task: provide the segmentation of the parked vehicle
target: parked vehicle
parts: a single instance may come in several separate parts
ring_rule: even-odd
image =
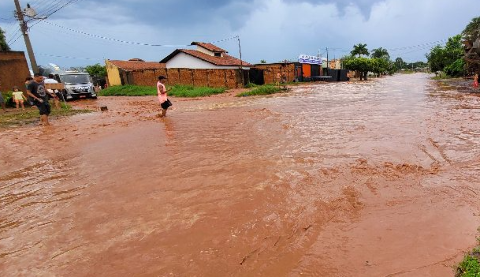
[[[60,83],[63,83],[65,88],[63,92],[64,98],[68,100],[83,98],[91,98],[96,99],[97,97],[92,80],[89,74],[85,73],[70,71],[66,71],[64,72],[55,74],[55,76]]]
[[[97,99],[97,94],[94,88],[93,82],[91,77],[88,73],[75,71],[65,71],[55,64],[49,63],[47,66],[43,67],[40,66],[40,73],[45,76],[52,74],[54,75],[54,79],[61,84],[63,84],[62,89],[57,89],[62,95],[65,100],[70,100],[82,98],[90,98]]]

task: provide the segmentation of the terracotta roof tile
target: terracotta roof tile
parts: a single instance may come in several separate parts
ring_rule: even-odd
[[[240,66],[240,65],[248,67],[252,66],[253,65],[244,61],[241,63],[240,59],[238,59],[227,54],[223,54],[223,57],[221,57],[211,56],[202,52],[195,50],[178,49],[177,51],[180,52],[187,54],[205,61],[218,66]]]
[[[227,51],[223,49],[218,47],[215,45],[210,43],[196,42],[192,42],[191,45],[197,45],[202,47],[210,51],[215,52],[221,52],[228,53]]]
[[[162,69],[166,68],[165,64],[164,63],[154,62],[131,61],[110,60],[109,61],[109,62],[121,69],[128,71],[144,70],[151,69]]]

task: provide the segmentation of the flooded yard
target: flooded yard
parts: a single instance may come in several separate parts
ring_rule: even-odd
[[[453,276],[453,266],[475,245],[480,223],[480,97],[433,81],[425,73],[387,77],[367,82],[317,84],[292,88],[291,92],[265,97],[247,97],[217,96],[194,100],[172,99],[174,109],[163,119],[154,117],[158,110],[154,97],[108,97],[74,103],[86,107],[108,106],[109,112],[96,112],[52,121],[53,127],[26,126],[0,130],[0,272],[4,276]]]

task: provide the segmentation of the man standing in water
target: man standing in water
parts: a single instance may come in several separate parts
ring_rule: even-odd
[[[159,76],[158,78],[157,87],[157,91],[158,99],[162,109],[161,113],[159,116],[159,117],[163,117],[167,115],[166,114],[168,107],[172,105],[170,101],[168,100],[167,95],[167,91],[165,86],[163,82],[167,78],[163,76]]]
[[[47,91],[44,84],[43,80],[43,76],[35,72],[34,79],[27,86],[27,95],[33,98],[34,105],[39,109],[40,117],[40,124],[46,126],[50,125],[48,119],[51,109],[50,105],[48,101]]]

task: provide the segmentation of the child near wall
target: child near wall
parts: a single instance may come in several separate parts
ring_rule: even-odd
[[[22,110],[25,110],[24,104],[24,100],[25,102],[27,100],[23,93],[23,91],[21,91],[15,86],[12,93],[13,99],[15,101],[16,105],[16,109],[18,110],[20,105],[22,108]]]

